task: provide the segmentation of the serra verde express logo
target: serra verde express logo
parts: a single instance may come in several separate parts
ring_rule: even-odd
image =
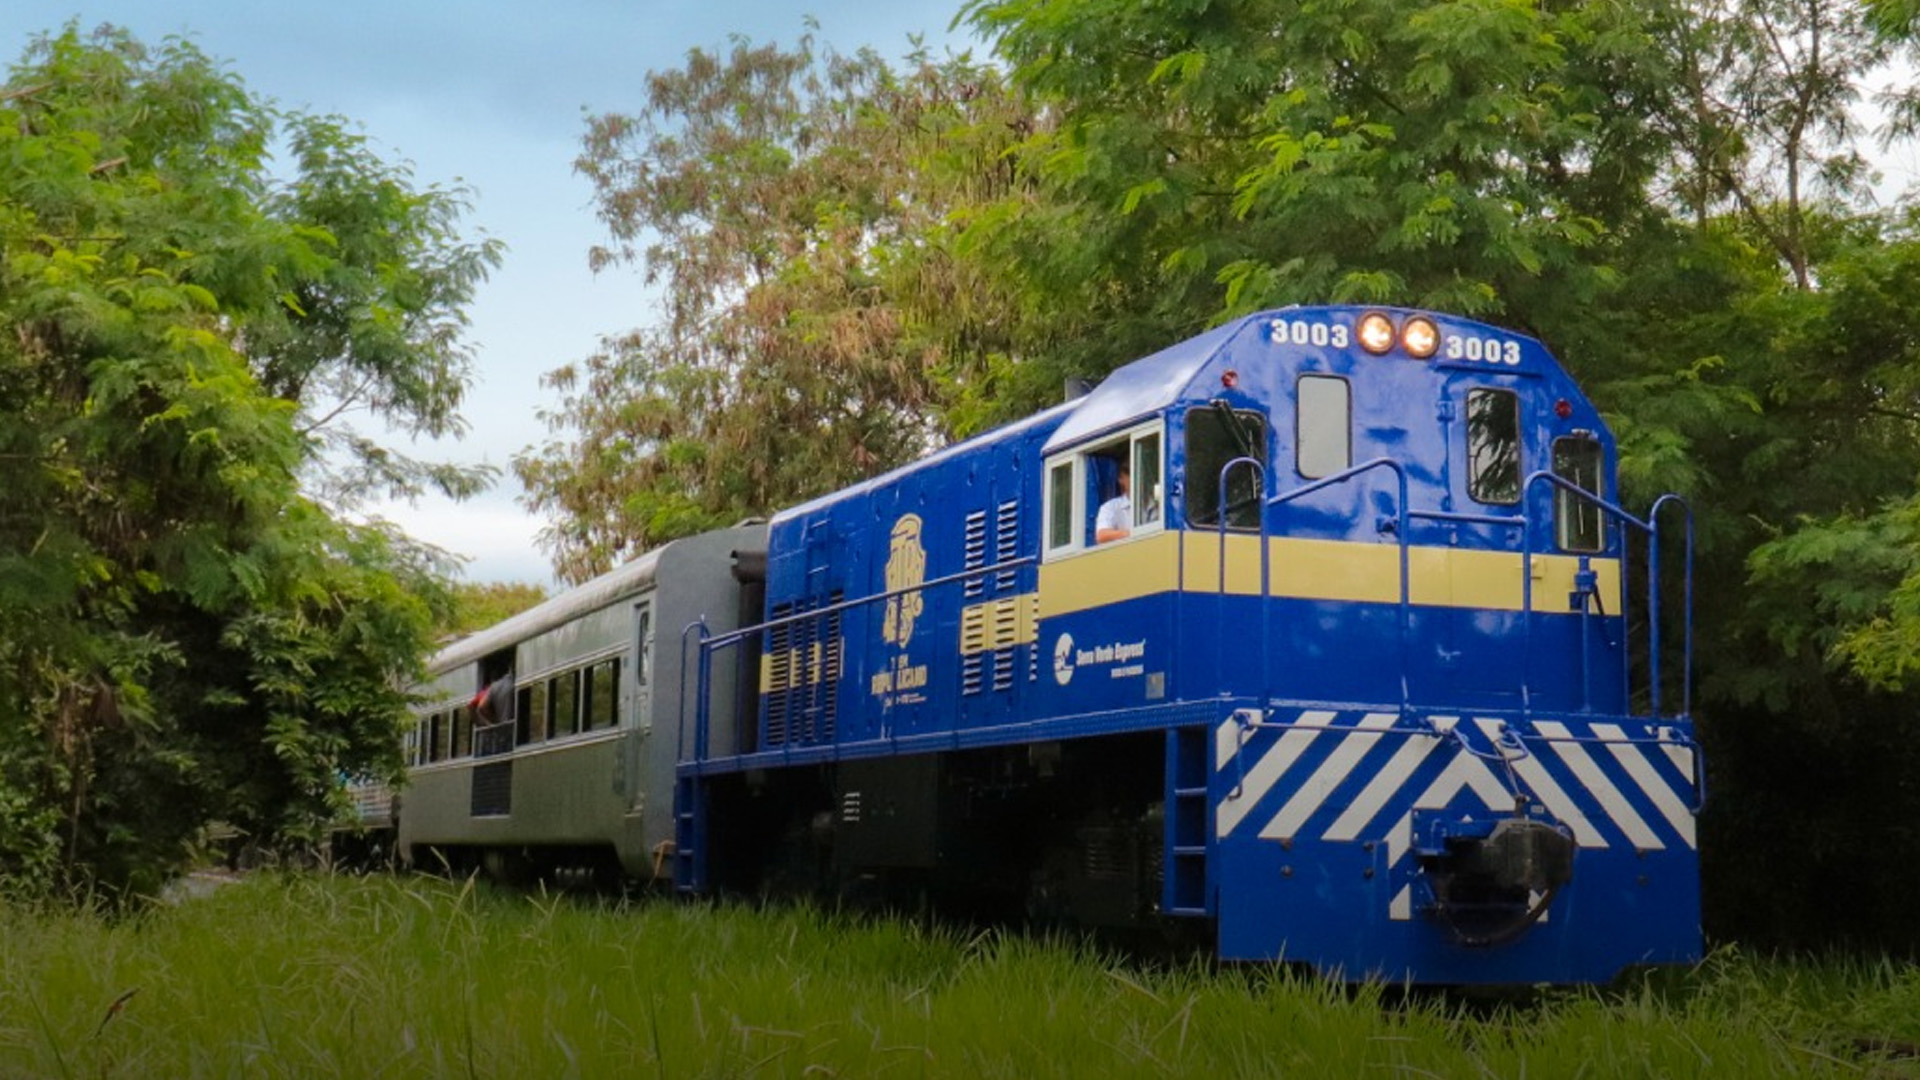
[[[1115,642],[1079,649],[1070,633],[1063,632],[1057,639],[1053,652],[1053,671],[1057,684],[1067,687],[1080,667],[1107,666],[1109,678],[1118,679],[1138,677],[1144,674],[1144,665],[1140,662],[1146,654],[1147,639],[1131,642]],[[1148,694],[1157,698],[1160,693],[1150,686]]]
[[[1070,633],[1062,633],[1057,640],[1053,654],[1053,668],[1056,682],[1063,687],[1070,683],[1074,672],[1074,643]]]

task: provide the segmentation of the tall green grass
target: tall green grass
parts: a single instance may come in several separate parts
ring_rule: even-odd
[[[430,880],[260,876],[198,898],[116,921],[82,913],[0,909],[0,1077],[923,1077],[1139,1076],[1532,1077],[1920,1076],[1920,1065],[1899,1053],[1920,1039],[1920,974],[1899,964],[1797,966],[1724,955],[1688,976],[1623,992],[1567,994],[1524,1006],[1465,1008],[1434,997],[1392,1002],[1381,988],[1344,989],[1277,970],[1142,969],[1058,942],[836,918],[805,910],[748,911],[659,901],[610,907]]]

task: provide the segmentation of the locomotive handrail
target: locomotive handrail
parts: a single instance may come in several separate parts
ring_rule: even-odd
[[[1024,556],[926,581],[916,584],[839,602],[824,607],[811,609],[719,634],[701,644],[710,651],[731,645],[752,635],[793,623],[827,616],[875,602],[1037,563],[1038,556]]]
[[[1657,499],[1647,513],[1650,524],[1649,583],[1650,606],[1657,602],[1660,560],[1660,535],[1658,527],[1661,510],[1671,505],[1677,505],[1684,511],[1685,543],[1683,558],[1684,581],[1683,592],[1682,695],[1678,717],[1685,720],[1690,714],[1693,637],[1693,566],[1694,520],[1690,504],[1682,497],[1668,492]],[[1659,620],[1656,613],[1651,622],[1652,640],[1651,658],[1653,681],[1653,709],[1655,716],[1659,715]],[[1705,804],[1704,769],[1700,769],[1700,802]]]
[[[1244,465],[1252,469],[1261,499],[1265,498],[1265,466],[1259,459],[1244,455],[1230,459],[1222,465],[1217,475],[1217,512],[1216,516],[1218,592],[1223,601],[1217,615],[1224,616],[1224,598],[1227,594],[1227,530],[1232,505],[1228,501],[1228,479],[1235,466]],[[1261,664],[1260,700],[1263,708],[1270,697],[1271,679],[1271,653],[1269,627],[1268,602],[1270,568],[1264,505],[1257,517],[1261,566],[1260,593],[1260,615],[1261,638],[1259,653]],[[1216,648],[1215,686],[1225,686],[1224,660],[1226,649]]]
[[[710,724],[712,659],[715,653],[768,631],[804,621],[821,619],[881,601],[1011,570],[1038,562],[1038,556],[1023,556],[901,587],[790,614],[716,635],[707,630],[704,619],[690,624],[682,633],[682,678],[684,686],[687,634],[696,628],[702,631],[698,644],[698,682],[695,724],[695,758],[685,757],[684,737],[685,725],[684,707],[686,695],[682,693],[682,710],[679,720],[681,734],[676,747],[676,761],[681,763],[705,761],[708,757]],[[782,748],[790,752],[792,748],[790,741]]]
[[[1662,719],[1660,665],[1662,619],[1659,590],[1660,537],[1658,526],[1658,511],[1671,504],[1679,504],[1686,512],[1685,594],[1687,617],[1683,647],[1683,697],[1677,718],[1686,719],[1690,708],[1692,636],[1691,614],[1693,525],[1691,508],[1679,495],[1667,494],[1655,501],[1644,521],[1623,508],[1549,470],[1538,470],[1528,476],[1521,487],[1523,515],[1535,484],[1542,481],[1583,498],[1607,515],[1646,534],[1649,539],[1648,565],[1649,669],[1650,716]],[[1531,710],[1527,682],[1531,672],[1532,639],[1531,635],[1533,530],[1523,530],[1523,609],[1528,629],[1524,637],[1523,678],[1523,708]],[[1625,577],[1631,570],[1624,543],[1621,552],[1622,596],[1630,591]]]
[[[1267,608],[1269,586],[1266,577],[1267,540],[1265,511],[1380,468],[1393,472],[1397,486],[1395,537],[1398,550],[1399,587],[1399,674],[1402,713],[1411,707],[1411,695],[1408,671],[1410,659],[1408,650],[1411,632],[1410,555],[1406,524],[1410,514],[1407,476],[1404,465],[1391,458],[1377,457],[1333,474],[1267,498],[1260,517],[1262,558],[1262,607]],[[1263,630],[1267,616],[1263,609]],[[1263,700],[1268,688],[1263,684]],[[1223,570],[1222,589],[1225,584]]]
[[[1266,507],[1277,507],[1383,467],[1395,473],[1397,492],[1394,532],[1399,549],[1400,667],[1402,709],[1410,704],[1406,652],[1410,633],[1410,541],[1406,524],[1410,520],[1483,525],[1522,531],[1522,604],[1523,652],[1520,689],[1523,714],[1530,714],[1534,616],[1533,585],[1534,529],[1529,503],[1534,485],[1544,478],[1549,485],[1565,489],[1597,506],[1603,513],[1649,536],[1649,665],[1650,715],[1663,719],[1660,668],[1662,618],[1659,610],[1660,512],[1677,503],[1685,512],[1686,538],[1682,702],[1676,717],[1686,719],[1691,701],[1693,521],[1691,507],[1680,496],[1668,494],[1655,501],[1646,520],[1548,470],[1535,471],[1522,483],[1521,513],[1507,516],[1413,509],[1408,506],[1408,482],[1404,466],[1393,458],[1374,458],[1265,499]],[[1266,514],[1260,520],[1263,601],[1270,590]],[[1221,589],[1225,592],[1225,513],[1216,527],[1221,536]],[[1265,472],[1256,459],[1243,458],[1228,462],[1220,472],[1222,495],[1229,470],[1244,460]],[[1623,595],[1629,591],[1625,578],[1631,569],[1623,547],[1621,565]]]
[[[685,712],[689,697],[686,693],[688,652],[687,647],[688,635],[697,630],[700,634],[697,647],[696,680],[698,691],[696,717],[700,730],[704,731],[705,724],[700,718],[704,716],[708,684],[704,645],[712,636],[703,616],[683,628],[680,637],[681,652],[679,674],[681,691],[679,697],[676,719],[676,762],[687,760],[685,754],[685,744],[687,729]],[[696,736],[696,753],[700,744],[698,730]]]

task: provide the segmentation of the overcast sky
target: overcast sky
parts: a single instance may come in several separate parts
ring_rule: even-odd
[[[266,0],[8,0],[0,3],[0,54],[11,63],[33,35],[76,19],[83,29],[114,22],[151,41],[173,34],[190,36],[204,53],[226,61],[253,91],[287,105],[356,120],[386,157],[411,160],[420,184],[464,182],[477,190],[467,225],[506,241],[506,258],[470,309],[478,379],[464,411],[473,429],[463,442],[430,449],[429,454],[497,465],[504,475],[492,494],[461,504],[438,501],[382,507],[381,512],[423,539],[470,557],[468,579],[550,581],[549,566],[533,540],[540,523],[515,503],[520,489],[506,467],[515,451],[548,438],[534,411],[558,399],[538,385],[541,373],[589,355],[599,337],[641,325],[654,316],[636,271],[619,269],[596,277],[586,269],[586,249],[603,237],[589,207],[590,187],[570,171],[586,112],[638,108],[646,71],[676,65],[692,47],[722,48],[736,32],[760,41],[796,39],[809,13],[818,21],[817,39],[847,51],[868,44],[891,56],[904,55],[915,33],[935,47],[966,40],[946,31],[959,0],[809,0],[798,7],[767,0],[400,0],[289,4]]]

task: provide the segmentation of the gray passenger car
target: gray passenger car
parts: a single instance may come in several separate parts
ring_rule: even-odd
[[[692,648],[682,649],[683,631],[698,621],[716,634],[756,620],[761,597],[758,570],[764,561],[766,527],[750,524],[675,541],[504,622],[449,645],[432,659],[415,725],[405,740],[411,775],[391,814],[400,858],[422,868],[485,869],[506,875],[568,867],[591,867],[645,879],[671,874],[672,798],[676,762],[690,746],[692,715],[682,713],[682,681],[695,679]],[[716,728],[732,730],[732,712],[753,692],[731,660],[712,671]],[[476,708],[481,692],[490,690],[491,708]]]

